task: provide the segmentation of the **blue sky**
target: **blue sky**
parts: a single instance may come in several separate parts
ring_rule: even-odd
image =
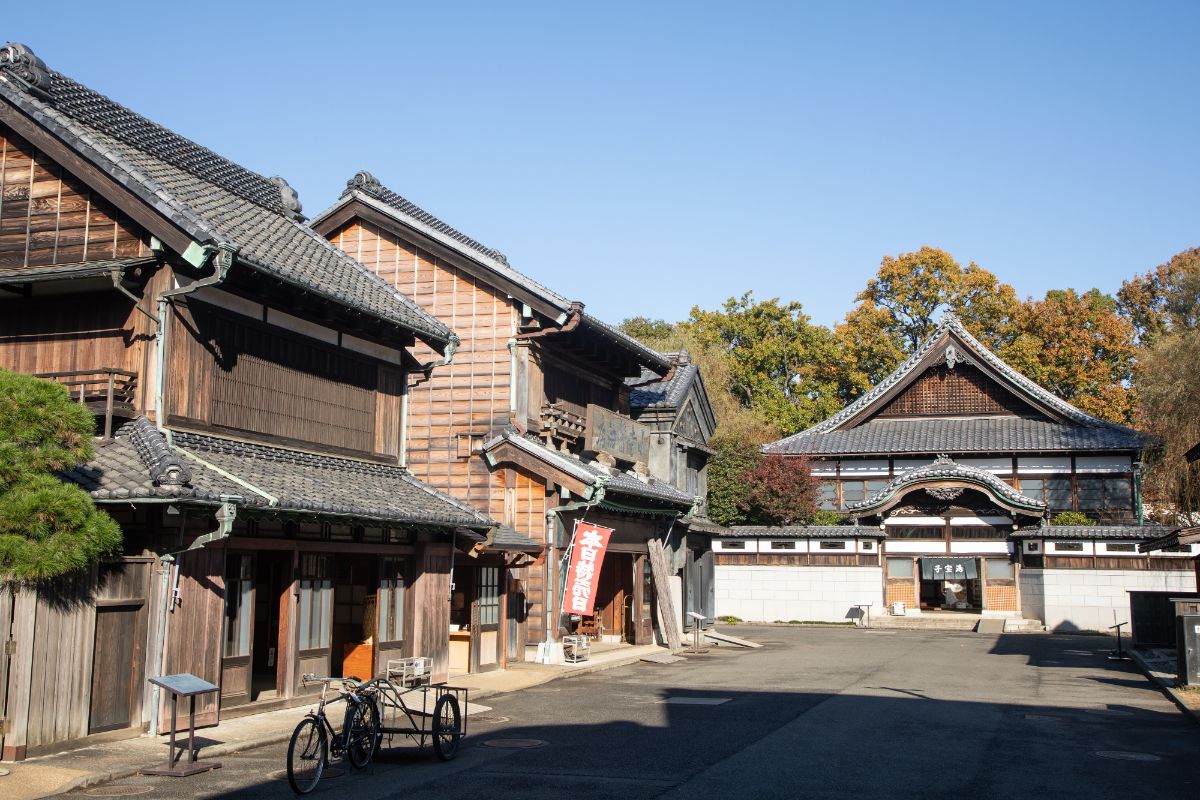
[[[1069,286],[1115,292],[1122,280],[1200,242],[1200,106],[1196,100],[1200,3],[595,3],[243,3],[18,4],[5,10],[3,38],[27,43],[51,66],[260,173],[282,175],[297,189],[309,215],[329,205],[355,170],[366,169],[417,204],[508,256],[511,264],[614,322],[633,315],[680,319],[696,304],[709,309],[742,292],[801,301],[817,323],[840,320],[883,257],[932,244],[991,270],[1026,296]]]

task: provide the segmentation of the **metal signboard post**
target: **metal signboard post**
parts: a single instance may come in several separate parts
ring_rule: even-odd
[[[143,775],[160,775],[178,777],[183,777],[220,768],[220,762],[197,762],[194,740],[195,728],[196,696],[220,690],[218,686],[190,673],[178,674],[151,678],[150,682],[171,693],[171,722],[168,763],[166,768],[143,769],[139,773]],[[179,697],[190,698],[188,750],[187,766],[176,766],[176,738],[177,706]]]

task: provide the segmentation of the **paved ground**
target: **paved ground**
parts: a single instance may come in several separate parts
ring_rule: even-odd
[[[738,626],[736,632],[769,644],[758,651],[715,649],[684,664],[631,666],[488,699],[490,721],[475,722],[457,760],[443,765],[427,755],[391,752],[370,770],[323,781],[314,796],[372,798],[522,798],[759,798],[929,797],[1014,798],[1038,795],[1057,798],[1200,798],[1200,730],[1130,666],[1105,660],[1109,641],[1100,637],[861,630]],[[284,746],[272,746],[224,759],[224,769],[186,780],[135,778],[120,783],[151,789],[143,797],[289,798],[287,782],[272,775],[283,767]],[[489,739],[534,738],[546,744],[529,750],[488,747]]]

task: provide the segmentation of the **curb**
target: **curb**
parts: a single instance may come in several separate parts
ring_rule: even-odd
[[[470,693],[472,700],[517,693],[525,689],[555,681],[598,672],[639,663],[642,656],[631,656],[622,659],[579,668],[560,674],[550,673],[535,682],[514,690],[481,689]],[[52,794],[42,795],[42,798],[57,796],[78,789],[136,776],[142,769],[156,766],[160,763],[159,759],[151,763],[126,767],[106,772],[98,772],[79,776],[56,788]],[[291,729],[284,732],[266,734],[255,738],[211,745],[201,751],[205,759],[233,755],[243,751],[289,741],[291,734]]]
[[[1148,679],[1162,691],[1164,695],[1174,703],[1184,715],[1194,723],[1200,726],[1200,710],[1189,705],[1185,701],[1180,690],[1175,687],[1172,681],[1155,674],[1137,651],[1130,651],[1131,660]]]

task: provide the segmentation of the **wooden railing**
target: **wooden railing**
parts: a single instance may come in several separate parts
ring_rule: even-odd
[[[114,414],[119,413],[123,416],[132,416],[135,411],[135,401],[138,373],[110,367],[94,369],[36,374],[36,377],[56,382],[66,387],[71,396],[98,416],[103,416],[103,437],[109,439],[112,435],[112,423]]]

